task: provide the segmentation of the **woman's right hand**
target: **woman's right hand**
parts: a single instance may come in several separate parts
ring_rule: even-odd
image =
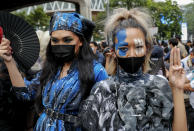
[[[0,57],[2,57],[5,61],[6,62],[10,62],[12,59],[12,49],[10,45],[10,41],[8,40],[9,39],[3,38],[0,44]]]

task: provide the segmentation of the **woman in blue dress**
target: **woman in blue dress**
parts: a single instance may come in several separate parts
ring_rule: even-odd
[[[103,80],[107,78],[107,74],[103,66],[95,61],[95,56],[92,51],[88,44],[92,35],[92,32],[94,28],[94,24],[90,21],[84,18],[76,13],[65,13],[57,12],[52,16],[50,23],[50,33],[51,39],[47,47],[46,55],[46,59],[43,68],[36,76],[33,80],[29,81],[22,77],[11,54],[11,48],[9,40],[3,39],[0,45],[0,55],[4,60],[8,70],[10,76],[14,91],[18,99],[30,101],[36,99],[36,104],[39,111],[39,118],[33,130],[40,131],[57,131],[78,130],[82,130],[79,125],[80,121],[78,117],[77,118],[80,102],[88,96],[91,89],[94,84],[99,81]]]

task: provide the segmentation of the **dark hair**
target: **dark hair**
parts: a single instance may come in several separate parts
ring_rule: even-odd
[[[187,43],[191,43],[191,40],[188,40]]]
[[[90,90],[94,84],[94,77],[93,64],[93,60],[96,59],[96,58],[88,43],[85,38],[82,37],[78,35],[79,38],[82,43],[82,47],[81,45],[80,48],[79,53],[76,59],[77,61],[77,66],[79,73],[80,86],[82,97],[82,99],[84,99],[89,95],[90,91]],[[39,112],[42,111],[42,101],[41,103],[42,97],[42,93],[43,88],[47,83],[47,82],[51,80],[53,81],[56,74],[58,70],[61,66],[54,60],[54,56],[52,52],[51,51],[51,42],[49,42],[46,52],[46,59],[44,64],[43,69],[40,76],[40,86],[37,92],[37,98],[35,106],[37,111]],[[73,66],[72,64],[71,66]]]
[[[101,44],[103,48],[106,48],[108,46],[106,42],[102,42],[102,44]]]
[[[162,46],[167,47],[169,45],[164,41],[162,41],[161,44]]]
[[[104,57],[106,53],[110,53],[111,51],[111,47],[106,47],[103,52]]]
[[[92,44],[97,47],[99,45],[94,41],[90,42],[90,44]]]
[[[172,44],[173,48],[174,47],[178,45],[178,40],[176,38],[172,38],[169,40],[169,44]]]
[[[181,40],[181,36],[180,35],[176,35],[176,40],[177,38],[180,42]]]

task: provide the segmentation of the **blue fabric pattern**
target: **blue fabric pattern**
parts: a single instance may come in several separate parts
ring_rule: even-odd
[[[79,76],[78,70],[77,70],[76,66],[72,66],[75,68],[70,69],[69,73],[64,77],[60,79],[57,79],[60,74],[60,69],[58,72],[55,77],[55,79],[53,82],[49,81],[43,89],[42,94],[42,101],[44,108],[50,108],[54,110],[63,114],[67,114],[76,115],[78,114],[78,111],[81,100],[80,84],[78,76]],[[74,130],[78,131],[82,129],[79,127],[75,128],[72,123],[66,123],[62,120],[51,118],[44,112],[43,112],[37,121],[36,125],[34,129],[36,131],[61,131]],[[31,81],[27,81],[25,78],[25,83],[27,87],[23,88],[15,88],[15,91],[18,98],[25,100],[31,100],[35,98],[36,91],[37,89],[32,85],[37,84],[39,84],[39,81],[40,73],[38,73],[36,78]],[[95,82],[97,82],[108,78],[108,76],[104,68],[100,63],[94,62],[94,68]]]
[[[103,65],[105,61],[105,59],[104,55],[97,50],[96,53],[96,54],[98,57],[98,62],[102,64]]]
[[[66,13],[56,12],[53,16],[51,20],[50,27],[50,35],[53,31],[60,30],[67,30],[71,31],[75,33],[82,34],[82,27],[83,29],[82,24],[81,19],[80,19],[82,16],[76,13]]]

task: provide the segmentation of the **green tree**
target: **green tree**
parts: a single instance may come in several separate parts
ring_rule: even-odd
[[[13,12],[13,14],[22,18],[27,21],[26,18],[27,20],[27,15],[25,11],[21,11],[23,12]]]
[[[110,4],[109,7],[111,13],[114,8],[118,8],[120,7],[130,9],[136,7],[144,7],[149,9],[152,17],[153,18],[155,27],[158,27],[158,35],[159,39],[168,39],[172,37],[177,34],[181,34],[181,23],[183,18],[182,17],[182,12],[180,8],[178,6],[176,2],[172,2],[172,0],[167,0],[164,2],[156,2],[152,0],[110,0]],[[99,32],[100,31],[98,30],[103,31],[105,20],[107,16],[107,12],[100,12],[95,19],[93,18],[96,24],[96,28],[94,34],[94,40],[100,40],[102,36]],[[193,18],[194,20],[194,17],[192,17]]]
[[[164,2],[154,2],[151,0],[147,0],[147,8],[149,8],[151,12],[151,14],[153,18],[155,26],[158,27],[158,34],[160,38],[165,39],[170,39],[168,38],[172,37],[177,34],[181,34],[181,30],[182,14],[181,10],[178,6],[176,2],[172,2],[172,0],[167,0]]]
[[[92,20],[95,22],[96,26],[95,31],[94,29],[93,37],[95,41],[99,41],[105,39],[103,33],[102,33],[104,30],[104,25],[106,21],[107,15],[107,11],[103,11],[105,12],[101,12],[94,16],[93,16]],[[128,9],[141,6],[145,6],[146,4],[146,0],[118,0],[120,1],[116,0],[108,0],[110,1],[109,6],[109,10],[111,13],[113,9],[116,8],[120,7],[124,8],[124,7]],[[104,6],[105,7],[107,7],[106,3]]]
[[[25,20],[37,30],[47,30],[49,26],[50,16],[49,16],[44,12],[42,7],[37,7],[36,9],[32,11],[28,16],[25,11],[21,12],[13,12],[13,14],[14,14],[21,17]]]
[[[186,19],[184,19],[188,26],[188,33],[194,35],[194,3],[193,3],[186,5],[184,8],[184,18]]]
[[[93,15],[92,20],[95,22],[96,26],[94,30],[93,37],[94,41],[100,41],[104,39],[105,39],[104,36],[104,34],[102,32],[104,31],[104,27],[106,16],[107,18],[106,12],[101,12],[96,15],[98,16],[94,16]]]

